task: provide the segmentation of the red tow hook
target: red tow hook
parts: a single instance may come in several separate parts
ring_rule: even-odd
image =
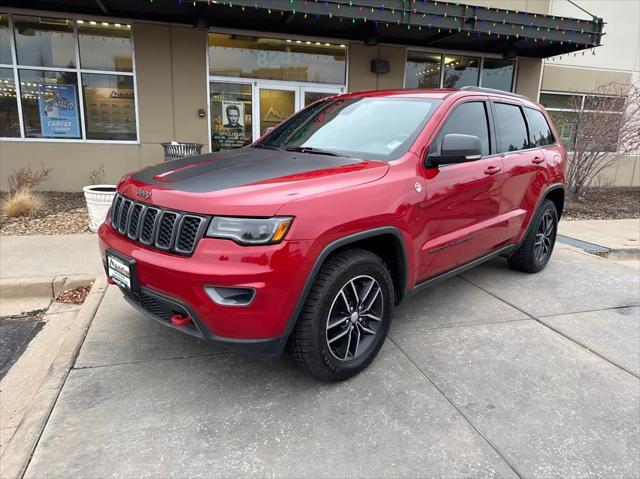
[[[174,326],[179,327],[183,327],[187,325],[192,321],[190,317],[188,316],[184,317],[178,314],[175,315],[171,317],[171,322]]]

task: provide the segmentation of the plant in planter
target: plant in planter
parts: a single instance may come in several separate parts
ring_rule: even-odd
[[[116,185],[104,184],[104,176],[105,178],[104,165],[92,171],[89,176],[89,181],[90,185],[83,187],[83,190],[87,205],[90,217],[89,229],[93,232],[97,231],[101,224],[105,221],[108,210],[111,205],[116,192]]]

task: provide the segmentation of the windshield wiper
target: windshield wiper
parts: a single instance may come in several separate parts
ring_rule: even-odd
[[[348,155],[345,155],[330,151],[312,147],[298,146],[292,146],[290,147],[286,147],[285,150],[289,151],[307,153],[324,155],[340,157],[345,157]]]
[[[278,150],[282,149],[280,148],[262,143],[257,143],[253,145],[251,145],[251,147],[256,148],[260,148],[274,150]]]

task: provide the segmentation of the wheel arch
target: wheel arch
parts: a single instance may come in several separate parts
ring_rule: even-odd
[[[565,199],[565,190],[563,184],[556,184],[552,185],[546,189],[543,197],[541,203],[546,199],[551,200],[554,204],[556,208],[558,219],[560,219],[562,215],[564,209]]]
[[[405,244],[401,233],[398,228],[391,226],[384,226],[351,234],[338,239],[325,246],[315,261],[288,322],[283,339],[282,346],[283,348],[295,326],[298,317],[303,307],[313,283],[322,266],[330,256],[349,248],[361,248],[372,252],[381,257],[389,269],[394,285],[395,305],[399,304],[405,296],[407,288],[408,258]],[[387,247],[392,244],[392,248]]]

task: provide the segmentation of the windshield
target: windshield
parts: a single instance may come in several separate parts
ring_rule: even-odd
[[[398,158],[407,151],[441,100],[435,99],[400,98],[353,98],[329,100],[316,103],[294,115],[253,146],[260,147],[291,149],[316,153],[321,152],[390,161]]]

